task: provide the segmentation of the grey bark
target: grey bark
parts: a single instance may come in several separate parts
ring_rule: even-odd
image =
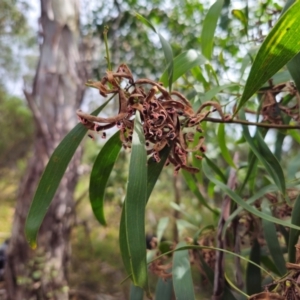
[[[80,161],[81,151],[77,151],[68,168],[39,232],[38,243],[38,248],[34,250],[30,249],[25,239],[24,232],[24,226],[29,207],[40,177],[51,154],[60,141],[75,125],[77,121],[75,112],[82,100],[84,92],[84,83],[87,79],[87,72],[85,63],[81,58],[79,50],[80,35],[79,30],[79,0],[41,0],[41,15],[40,19],[41,33],[40,57],[31,91],[24,91],[35,120],[36,132],[32,157],[28,164],[27,170],[19,188],[11,238],[8,250],[8,261],[5,271],[5,276],[8,299],[14,300],[29,299],[68,299],[68,282],[67,269],[70,256],[70,235],[74,218],[74,207],[73,194],[76,184],[78,175],[77,171]]]

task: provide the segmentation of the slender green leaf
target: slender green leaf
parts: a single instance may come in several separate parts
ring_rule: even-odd
[[[245,33],[247,36],[248,28],[248,20],[246,14],[242,11],[244,10],[237,9],[233,9],[232,11],[232,15],[241,22],[244,27]]]
[[[204,198],[199,189],[196,183],[195,177],[189,172],[185,170],[182,170],[182,174],[189,188],[194,194],[202,205],[208,209],[216,215],[219,215],[219,211],[213,208],[208,204],[208,200],[204,199]]]
[[[171,148],[171,147],[166,146],[164,149],[159,152],[160,160],[160,162],[155,162],[151,157],[148,161],[148,165],[147,182],[147,201],[148,201],[153,189],[160,174],[165,164],[170,152]]]
[[[225,129],[225,125],[224,123],[220,123],[218,129],[217,138],[221,153],[226,162],[232,167],[236,169],[236,167],[233,161],[232,156],[229,152],[228,147],[227,149],[226,141],[225,136],[226,138]]]
[[[203,25],[201,37],[201,47],[203,55],[209,59],[211,59],[211,57],[213,49],[213,43],[215,31],[217,24],[224,2],[224,0],[217,0],[210,8],[204,20]]]
[[[188,250],[183,250],[181,251],[177,251],[174,253],[173,260],[172,275],[175,295],[176,299],[180,299],[191,300],[195,299],[194,288],[191,272],[189,257],[189,253]],[[176,249],[186,246],[186,242],[180,242],[176,247]]]
[[[247,269],[246,272],[246,284],[247,294],[252,295],[261,292],[262,288],[261,283],[262,281],[260,268],[259,268],[255,265],[248,263]],[[252,246],[249,259],[259,265],[260,263],[260,246],[256,238],[253,242],[253,246]]]
[[[281,275],[278,270],[276,266],[269,256],[266,256],[261,253],[261,258],[260,256],[261,262],[262,266],[263,265],[269,270],[280,277],[281,277]]]
[[[136,12],[134,14],[136,18],[142,22],[145,25],[156,33],[158,34],[163,50],[165,58],[167,65],[168,84],[170,92],[172,90],[173,76],[173,53],[172,49],[170,45],[164,37],[159,33],[157,31],[150,21],[149,21],[141,15]]]
[[[134,12],[134,16],[145,25],[156,33],[157,33],[156,29],[155,28],[150,21],[149,21],[144,17],[143,16],[136,12]]]
[[[216,95],[224,90],[228,89],[229,88],[235,87],[239,87],[239,85],[235,83],[231,84],[227,84],[219,86],[216,86],[214,87],[210,90],[204,94],[205,95],[201,97],[201,101],[202,103],[209,100],[213,99]]]
[[[289,236],[288,253],[288,258],[289,262],[294,263],[295,263],[296,259],[296,251],[295,246],[298,242],[299,234],[300,236],[300,231],[296,229],[291,229],[290,232]],[[296,200],[293,208],[291,222],[295,225],[300,226],[300,195],[299,195]]]
[[[195,67],[205,63],[206,62],[206,58],[201,55],[198,51],[191,49],[189,50],[184,52],[175,57],[173,63],[173,77],[172,81],[174,82],[188,71]],[[166,86],[168,83],[168,70],[166,69],[160,79],[161,82]]]
[[[215,173],[219,176],[221,180],[225,183],[227,182],[227,179],[223,172],[222,172],[216,164],[205,155],[204,154],[205,160],[210,167],[211,168],[213,169]]]
[[[171,147],[165,147],[159,154],[161,159],[159,163],[154,162],[152,159],[148,159],[147,188],[147,201],[148,201],[152,191],[159,176],[164,166],[170,151]],[[132,279],[132,273],[130,261],[130,255],[128,247],[127,233],[127,229],[125,219],[125,210],[126,200],[125,200],[122,211],[119,234],[119,242],[122,259],[127,273]]]
[[[160,42],[161,42],[165,58],[167,64],[168,82],[169,89],[170,91],[172,90],[173,76],[173,53],[172,49],[170,45],[161,34],[157,34],[159,35]]]
[[[209,249],[219,251],[232,255],[241,259],[243,259],[242,260],[254,265],[266,274],[272,278],[275,279],[270,272],[269,272],[258,264],[253,261],[252,261],[244,256],[238,254],[222,248],[220,248],[208,246],[189,245],[187,246],[182,246],[164,253],[156,257],[154,260],[157,260],[161,258],[165,255],[168,255],[178,251],[186,250],[191,249]]]
[[[157,239],[158,243],[160,242],[163,236],[163,234],[168,225],[169,221],[169,217],[162,217],[164,218],[160,218],[157,226]]]
[[[147,157],[145,147],[145,139],[141,122],[139,111],[137,111],[134,123],[134,127],[132,141],[132,149],[129,168],[129,172],[126,197],[125,210],[125,219],[127,234],[128,248],[132,273],[133,283],[142,288],[147,289],[148,285],[147,271],[145,235],[145,209],[147,198]]]
[[[275,192],[278,191],[278,187],[275,185],[274,184],[266,186],[260,190],[248,199],[245,203],[246,203],[249,205],[253,204],[255,201],[262,197],[267,193]],[[236,217],[237,215],[241,213],[244,208],[240,206],[229,216],[224,225],[223,237],[225,234],[225,230]]]
[[[281,248],[281,247],[278,240],[276,228],[274,223],[268,221],[263,219],[262,222],[264,234],[265,239],[272,258],[281,276],[285,274],[287,270],[286,269],[285,262]],[[262,211],[267,214],[272,215],[269,205],[269,201],[263,200],[262,205]]]
[[[130,300],[143,300],[144,292],[144,290],[143,289],[139,287],[134,285],[135,284],[131,284],[130,291]]]
[[[33,199],[28,213],[25,225],[25,235],[27,240],[32,248],[36,248],[38,242],[36,242],[38,231],[49,207],[67,167],[75,152],[86,133],[87,129],[81,124],[77,124],[65,137],[57,147],[52,154],[41,178]],[[96,115],[107,105],[107,103],[112,99],[109,99],[91,114]]]
[[[155,296],[155,300],[172,300],[173,290],[173,283],[171,278],[164,280],[161,278],[159,278],[156,287]]]
[[[299,230],[300,230],[300,226],[297,226],[287,221],[282,220],[266,214],[258,210],[250,205],[246,202],[237,194],[233,191],[226,185],[218,180],[213,176],[211,175],[209,170],[209,166],[206,160],[204,161],[203,162],[203,171],[206,176],[209,180],[215,184],[228,195],[229,195],[231,199],[244,209],[260,218],[265,219],[271,222],[292,228]]]
[[[255,139],[251,137],[247,126],[243,125],[243,134],[245,138],[251,149],[255,155],[260,161],[263,165],[268,173],[274,181],[274,182],[279,188],[283,195],[285,195],[286,188],[285,187],[285,178],[281,167],[277,159],[266,144],[263,139],[259,131],[256,132]],[[241,119],[245,119],[244,113],[241,113]]]
[[[253,94],[269,79],[277,72],[300,51],[300,41],[298,31],[300,27],[300,1],[296,1],[280,18],[266,38],[260,48],[255,59],[245,86],[245,88],[236,110],[235,115],[239,111]]]
[[[91,173],[90,178],[89,193],[91,206],[94,214],[97,219],[102,225],[106,225],[104,213],[104,196],[107,182],[114,165],[119,153],[122,146],[120,139],[120,135],[118,131],[108,140],[102,148],[97,157],[94,163]]]

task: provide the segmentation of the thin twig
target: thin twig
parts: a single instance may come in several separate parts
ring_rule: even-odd
[[[216,123],[225,123],[240,124],[249,126],[253,125],[254,126],[267,128],[284,129],[300,129],[300,125],[296,125],[276,124],[260,123],[254,122],[250,122],[245,120],[229,119],[222,119],[207,117],[205,117],[202,121],[202,122],[205,121]]]

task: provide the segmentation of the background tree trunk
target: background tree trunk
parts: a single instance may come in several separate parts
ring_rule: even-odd
[[[38,248],[34,251],[29,248],[24,235],[24,224],[38,181],[53,150],[62,139],[77,122],[75,111],[79,106],[82,100],[84,92],[84,83],[87,78],[85,63],[81,60],[79,52],[79,0],[41,0],[41,18],[39,19],[41,31],[41,38],[40,57],[32,89],[31,91],[24,91],[36,123],[36,133],[32,158],[28,163],[28,167],[19,189],[12,231],[8,252],[8,261],[6,266],[5,275],[8,298],[12,300],[25,299],[68,299],[67,267],[70,254],[70,233],[72,228],[74,216],[74,207],[73,194],[77,180],[77,171],[82,153],[78,150],[68,168],[39,232]]]

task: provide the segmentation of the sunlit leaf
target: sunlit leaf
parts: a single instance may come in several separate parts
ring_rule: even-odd
[[[169,217],[162,217],[164,218],[160,218],[157,226],[157,242],[159,243],[161,240],[163,236],[163,234],[168,225],[169,221]]]
[[[173,63],[173,75],[172,82],[174,82],[188,71],[195,67],[205,63],[206,59],[197,51],[192,49],[189,50],[184,52],[175,57]],[[168,70],[166,69],[160,79],[164,86],[167,86],[168,82]]]
[[[156,29],[155,28],[150,21],[149,21],[144,17],[138,13],[136,12],[134,12],[135,17],[145,25],[156,33],[157,33]]]
[[[163,50],[167,66],[168,80],[168,86],[170,91],[172,90],[173,76],[173,68],[174,70],[173,63],[173,53],[172,49],[170,45],[161,34],[158,34],[159,36],[160,41],[162,45]]]
[[[253,94],[269,79],[277,72],[300,51],[300,41],[298,32],[300,25],[300,1],[296,1],[280,18],[271,31],[265,39],[258,52],[255,59],[245,86],[243,94],[238,104],[235,114],[239,111]]]
[[[116,160],[120,151],[122,144],[120,140],[120,133],[116,132],[105,144],[100,151],[94,163],[91,173],[90,177],[89,194],[91,206],[94,214],[97,219],[102,225],[106,225],[104,213],[104,196],[107,182]]]
[[[218,129],[217,138],[220,150],[223,157],[228,164],[229,165],[234,168],[236,168],[236,167],[233,161],[232,156],[229,152],[226,142],[225,125],[224,123],[220,123]]]
[[[171,47],[167,40],[159,33],[151,23],[151,22],[141,15],[139,13],[135,12],[134,14],[136,18],[142,22],[145,25],[156,33],[158,34],[163,50],[166,62],[167,68],[167,74],[169,90],[171,91],[172,90],[173,76],[173,52]]]
[[[26,238],[32,248],[35,248],[37,244],[36,242],[38,231],[46,214],[49,207],[67,167],[80,143],[88,130],[81,124],[77,124],[65,137],[57,147],[52,154],[41,178],[33,199],[29,210],[25,225],[25,232]],[[111,100],[109,99],[91,114],[96,115],[107,105],[107,103]]]
[[[224,2],[224,0],[217,0],[210,8],[204,20],[203,25],[201,37],[201,44],[202,54],[209,59],[211,59],[211,57],[213,49],[213,43],[215,31],[217,24]]]
[[[242,10],[238,9],[233,9],[232,11],[232,15],[241,22],[244,27],[245,33],[247,36],[248,26],[248,20],[246,15]]]

